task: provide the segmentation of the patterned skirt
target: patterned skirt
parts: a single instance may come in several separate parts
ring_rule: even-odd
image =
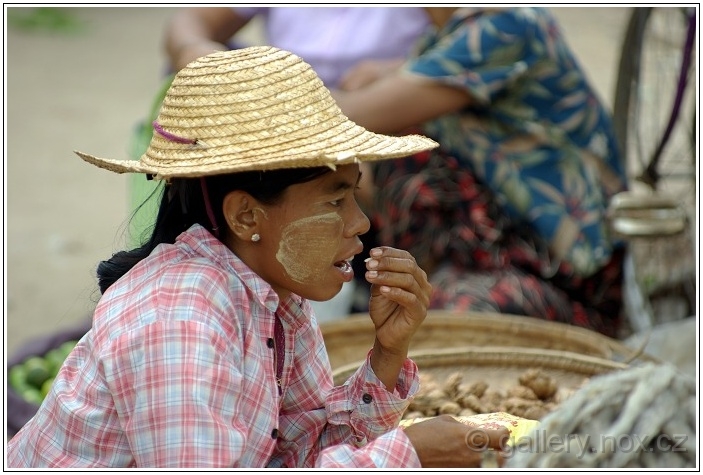
[[[378,162],[374,170],[377,201],[371,218],[378,243],[408,250],[429,273],[433,291],[431,308],[458,311],[483,311],[528,316],[567,323],[587,328],[612,337],[616,337],[621,319],[623,249],[618,249],[606,266],[587,278],[575,276],[566,263],[556,263],[551,259],[546,245],[529,227],[516,223],[503,213],[496,196],[454,157],[438,149],[402,159]]]

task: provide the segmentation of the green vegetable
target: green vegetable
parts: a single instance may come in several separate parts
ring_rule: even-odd
[[[44,356],[30,356],[22,362],[9,368],[8,375],[9,387],[28,402],[39,405],[49,391],[58,372],[66,359],[78,343],[77,339],[64,342],[59,347],[49,350]]]
[[[23,364],[25,366],[26,374],[26,380],[28,384],[36,389],[39,389],[45,381],[51,377],[50,367],[46,360],[39,356],[34,356],[27,359]]]
[[[20,395],[24,389],[28,387],[26,370],[23,364],[17,364],[19,365],[12,366],[9,371],[8,376],[10,387]]]
[[[77,345],[78,341],[74,340],[69,340],[71,341],[64,342],[59,348],[60,351],[63,356],[62,361],[65,360],[75,347]]]
[[[40,392],[42,397],[42,399],[44,399],[50,390],[53,384],[55,377],[51,377],[45,381],[42,385]]]
[[[28,402],[39,405],[43,402],[43,397],[39,389],[28,387],[21,392],[21,397]]]

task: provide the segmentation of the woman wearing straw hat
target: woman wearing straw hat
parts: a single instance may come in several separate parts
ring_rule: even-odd
[[[296,55],[268,46],[227,52],[217,52],[194,61],[178,73],[163,102],[149,148],[139,161],[107,159],[77,152],[86,162],[119,173],[142,173],[168,182],[150,241],[142,247],[115,254],[97,267],[102,296],[95,310],[92,327],[64,363],[39,411],[8,443],[7,456],[10,467],[386,467],[477,466],[487,446],[497,447],[507,432],[475,432],[447,416],[401,430],[396,426],[418,387],[417,367],[407,356],[408,342],[425,317],[431,289],[425,274],[408,252],[388,247],[372,248],[366,276],[371,285],[370,316],[376,328],[376,341],[365,362],[343,387],[333,387],[330,365],[309,301],[331,299],[352,276],[349,260],[361,251],[360,235],[368,230],[369,222],[356,203],[354,192],[360,178],[359,163],[400,157],[437,146],[423,136],[389,137],[368,132],[343,116],[315,73]]]
[[[304,59],[313,69],[327,87],[335,87],[345,72],[358,62],[365,59],[402,59],[407,55],[416,39],[428,25],[427,13],[420,7],[318,7],[290,7],[286,6],[270,7],[232,6],[178,8],[165,26],[163,43],[171,71],[176,71],[197,58],[217,50],[226,50],[242,47],[243,41],[238,41],[238,33],[255,18],[261,20],[263,44],[290,51]],[[134,243],[140,242],[158,210],[158,183],[137,175],[129,178],[130,210],[134,212],[130,222],[129,237]],[[355,279],[343,286],[342,291],[329,301],[312,303],[319,322],[343,318],[352,310],[355,285]],[[139,159],[147,148],[152,134],[151,124],[173,75],[169,75],[158,92],[147,118],[136,127],[131,148],[132,158]],[[354,262],[355,270],[365,256],[358,256]],[[369,243],[367,234],[361,241]]]

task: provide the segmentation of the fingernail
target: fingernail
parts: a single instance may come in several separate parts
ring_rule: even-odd
[[[367,267],[370,269],[374,269],[378,267],[379,263],[380,262],[374,259],[372,259],[367,262]]]
[[[378,248],[373,248],[375,249],[371,249],[369,254],[374,257],[378,257],[382,255],[382,250]]]
[[[369,271],[366,273],[367,277],[367,278],[372,279],[376,278],[378,276],[378,272],[376,271]]]

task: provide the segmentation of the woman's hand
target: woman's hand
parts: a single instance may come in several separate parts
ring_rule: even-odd
[[[505,455],[501,451],[506,449],[510,434],[508,429],[483,429],[471,427],[459,422],[452,417],[446,415],[431,418],[409,426],[403,429],[413,445],[420,460],[423,468],[438,468],[459,467],[474,468],[484,466],[500,467],[504,465]]]
[[[366,263],[366,278],[371,284],[371,293],[369,313],[376,330],[376,340],[371,358],[371,363],[375,373],[384,383],[389,390],[394,389],[398,374],[407,356],[410,340],[426,317],[432,289],[426,274],[417,264],[412,255],[405,251],[387,247],[377,247],[370,251],[370,258]]]

